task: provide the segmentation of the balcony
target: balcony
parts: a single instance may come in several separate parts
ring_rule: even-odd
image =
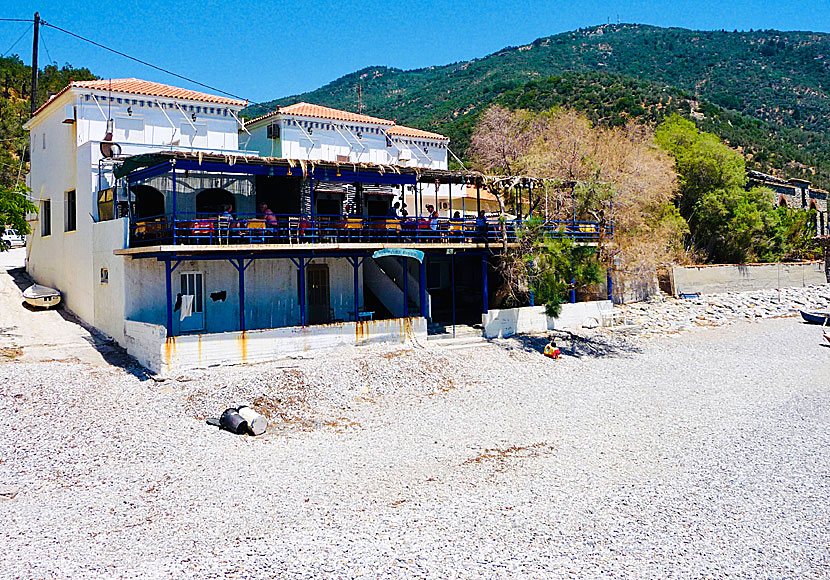
[[[393,218],[325,215],[307,216],[292,214],[248,214],[222,215],[179,212],[175,214],[159,215],[135,221],[130,225],[130,248],[153,246],[248,246],[291,247],[316,245],[361,247],[442,246],[451,247],[497,245],[506,241],[510,244],[518,241],[528,220],[487,218],[485,228],[474,218]],[[570,238],[582,243],[594,243],[613,234],[613,226],[591,221],[568,221],[550,221],[541,227],[553,237]]]

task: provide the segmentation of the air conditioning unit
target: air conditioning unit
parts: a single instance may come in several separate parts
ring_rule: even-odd
[[[439,204],[440,209],[443,210],[449,210],[450,208],[449,202],[445,201],[441,201]]]

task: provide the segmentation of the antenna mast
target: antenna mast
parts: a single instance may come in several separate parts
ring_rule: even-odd
[[[32,74],[31,99],[31,113],[33,116],[37,108],[38,76],[38,46],[40,19],[39,13],[35,12],[34,17],[33,40]]]

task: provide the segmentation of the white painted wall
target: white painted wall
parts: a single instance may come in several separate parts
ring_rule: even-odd
[[[174,100],[98,91],[71,89],[54,100],[26,125],[30,133],[31,171],[27,179],[37,204],[43,199],[51,200],[51,236],[41,236],[41,221],[33,223],[33,232],[28,238],[27,270],[37,282],[61,290],[65,305],[83,320],[116,337],[121,334],[123,316],[117,321],[106,320],[108,316],[118,316],[120,311],[96,304],[100,279],[100,265],[104,254],[126,246],[119,233],[122,225],[113,225],[111,230],[94,223],[97,218],[98,167],[101,157],[100,142],[106,134],[108,117],[114,120],[114,140],[122,146],[122,155],[172,149],[184,150],[190,147],[213,147],[218,151],[238,153],[238,124],[229,111],[239,112],[240,107],[220,106],[181,100],[176,107]],[[64,232],[64,193],[74,189],[76,193],[76,231]],[[102,185],[105,189],[112,184],[111,174],[104,173]],[[190,125],[192,114],[196,115],[196,133]],[[101,233],[100,240],[94,240],[93,229]],[[108,250],[104,244],[113,244]]]
[[[249,135],[241,133],[241,144],[245,148],[260,155],[294,159],[337,161],[339,156],[347,156],[350,162],[359,162],[439,169],[447,169],[447,142],[443,140],[418,138],[407,138],[391,135],[393,146],[387,147],[386,136],[381,132],[391,129],[388,125],[346,122],[281,114],[261,121],[248,127]],[[277,122],[280,129],[280,141],[267,139],[267,126]],[[362,138],[356,138],[359,132]]]
[[[412,318],[340,323],[317,326],[282,328],[256,331],[185,335],[167,338],[164,326],[131,321],[125,323],[125,346],[128,352],[153,372],[167,374],[218,364],[227,365],[261,362],[318,351],[326,351],[339,346],[352,345],[358,346],[375,343],[404,343],[412,341],[426,341],[427,325],[425,318]]]
[[[553,318],[547,317],[544,306],[525,307],[509,309],[492,309],[486,314],[481,315],[484,328],[484,334],[486,338],[507,337],[519,334],[544,332],[548,330],[571,328],[582,328],[587,322],[591,325],[602,323],[602,313],[613,309],[613,304],[607,300],[563,304],[559,318]]]

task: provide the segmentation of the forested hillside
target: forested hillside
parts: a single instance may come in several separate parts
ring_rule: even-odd
[[[253,117],[277,106],[300,100],[356,111],[358,83],[362,85],[364,112],[420,127],[444,132],[453,138],[457,152],[463,155],[474,119],[489,103],[498,102],[537,109],[543,106],[562,105],[581,109],[602,122],[613,124],[630,117],[660,120],[668,109],[694,118],[702,128],[713,132],[748,153],[751,167],[775,168],[791,176],[810,176],[816,170],[815,183],[830,186],[830,145],[825,135],[830,128],[830,35],[805,32],[754,31],[746,32],[702,31],[635,25],[606,25],[543,38],[525,46],[508,48],[483,58],[450,65],[406,71],[385,67],[371,67],[343,77],[315,91],[250,107],[246,112]]]
[[[25,177],[28,169],[25,165],[21,166],[21,158],[28,143],[28,137],[22,126],[30,118],[31,66],[25,65],[16,55],[0,59],[0,187],[12,186],[19,176]],[[67,85],[70,80],[87,80],[97,78],[86,68],[76,69],[69,65],[60,67],[48,65],[40,70],[38,88],[38,104],[45,102],[50,93],[56,93]]]

